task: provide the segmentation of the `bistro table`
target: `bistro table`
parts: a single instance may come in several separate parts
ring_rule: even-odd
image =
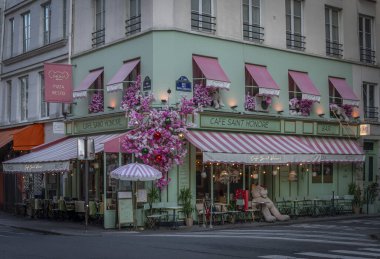
[[[178,221],[176,219],[176,212],[179,211],[183,210],[183,207],[181,206],[170,206],[166,207],[162,208],[162,209],[170,211],[171,209],[173,212],[173,218],[172,225],[171,229],[175,230],[178,229]]]

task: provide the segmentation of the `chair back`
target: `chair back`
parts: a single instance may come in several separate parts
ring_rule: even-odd
[[[196,205],[196,210],[198,214],[199,214],[203,213],[204,209],[204,204],[202,203],[196,203],[195,207]]]
[[[85,202],[83,201],[75,201],[75,212],[80,213],[85,213]]]
[[[89,201],[89,216],[95,216],[97,212],[97,210],[96,205],[94,201]]]
[[[100,215],[104,215],[104,202],[100,202],[99,205],[98,214]]]

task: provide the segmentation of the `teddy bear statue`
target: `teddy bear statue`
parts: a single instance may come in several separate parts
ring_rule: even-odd
[[[262,213],[266,222],[273,222],[277,220],[281,221],[285,221],[290,219],[291,218],[287,215],[282,215],[277,209],[272,201],[268,198],[267,193],[268,195],[267,189],[259,185],[258,185],[253,189],[252,190],[253,202],[253,206],[260,206]]]
[[[212,96],[212,104],[215,109],[218,109],[225,106],[223,102],[218,88],[216,88],[211,92]]]

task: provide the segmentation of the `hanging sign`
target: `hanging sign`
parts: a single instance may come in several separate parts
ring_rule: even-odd
[[[151,82],[151,78],[150,80],[149,76],[146,76],[143,82],[143,91],[151,91],[152,89]]]
[[[176,90],[179,91],[191,92],[192,90],[192,85],[191,83],[186,76],[181,76],[176,82]]]
[[[62,64],[44,63],[44,76],[45,102],[60,103],[72,103],[73,99],[72,74],[72,66],[68,64]]]

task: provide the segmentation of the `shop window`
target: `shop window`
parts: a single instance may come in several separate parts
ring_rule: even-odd
[[[312,183],[333,183],[333,164],[331,163],[327,163],[325,164],[316,164],[312,166]]]
[[[323,164],[323,183],[333,183],[333,164],[331,163],[327,164]]]
[[[374,149],[374,143],[372,142],[364,142],[364,143],[363,147],[364,151],[373,151]]]
[[[312,183],[322,183],[322,179],[321,164],[316,164],[312,166]]]

